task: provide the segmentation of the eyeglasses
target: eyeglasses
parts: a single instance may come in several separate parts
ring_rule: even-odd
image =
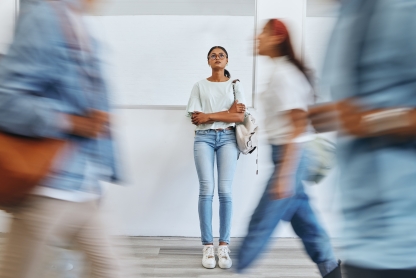
[[[209,59],[214,60],[218,57],[221,61],[222,60],[226,58],[226,57],[227,56],[222,53],[218,54],[219,55],[215,54],[211,54],[209,57]]]

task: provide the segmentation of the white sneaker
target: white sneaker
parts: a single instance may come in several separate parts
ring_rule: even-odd
[[[214,249],[213,245],[205,245],[203,249],[203,253],[202,264],[204,267],[208,269],[212,269],[216,267],[216,262],[215,258]]]
[[[219,267],[223,269],[227,269],[231,268],[232,264],[232,261],[229,255],[230,251],[227,245],[222,245],[224,246],[219,246],[217,252],[218,259],[218,263]]]

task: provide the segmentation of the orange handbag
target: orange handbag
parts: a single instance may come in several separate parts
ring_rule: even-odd
[[[0,132],[0,207],[11,207],[20,204],[25,198],[38,184],[42,179],[46,177],[59,150],[63,149],[66,142],[61,140],[40,138],[32,138],[14,135],[2,132]]]

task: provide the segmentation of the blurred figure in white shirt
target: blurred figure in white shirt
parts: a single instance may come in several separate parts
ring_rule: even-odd
[[[242,270],[249,266],[264,250],[275,228],[281,220],[290,221],[295,233],[300,237],[309,256],[317,265],[322,277],[333,278],[341,277],[339,264],[333,253],[329,238],[319,223],[309,203],[308,197],[304,190],[302,181],[307,178],[307,167],[308,163],[303,144],[311,138],[308,134],[307,113],[309,105],[313,104],[314,100],[313,90],[304,66],[296,57],[292,47],[288,30],[283,22],[277,19],[271,19],[265,26],[262,33],[258,37],[258,54],[272,58],[275,66],[271,79],[265,92],[260,95],[260,100],[263,105],[265,117],[263,127],[266,131],[269,143],[272,148],[272,158],[275,168],[262,197],[252,216],[247,234],[239,251],[238,258],[238,271]]]

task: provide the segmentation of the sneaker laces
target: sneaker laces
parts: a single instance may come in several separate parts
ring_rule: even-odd
[[[204,246],[203,252],[205,256],[205,257],[209,258],[213,258],[215,257],[214,253],[214,249],[213,246],[206,246],[205,248]]]
[[[230,251],[228,247],[226,246],[224,247],[219,247],[218,250],[218,256],[219,258],[223,258],[228,259]]]

